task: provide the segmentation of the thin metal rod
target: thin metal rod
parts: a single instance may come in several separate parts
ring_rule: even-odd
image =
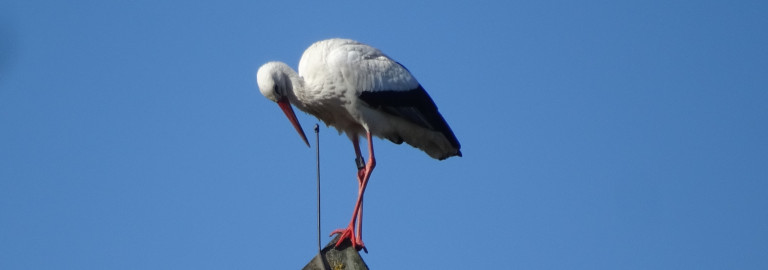
[[[320,202],[321,204],[320,195],[320,158],[319,135],[319,125],[315,123],[314,129],[316,136],[316,156],[317,186],[317,235],[318,253],[322,257],[321,248],[321,213]]]

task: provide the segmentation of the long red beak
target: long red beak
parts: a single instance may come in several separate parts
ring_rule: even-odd
[[[287,99],[282,99],[277,102],[279,106],[283,111],[288,118],[307,146],[309,147],[310,145],[303,130],[300,125],[290,104]]]

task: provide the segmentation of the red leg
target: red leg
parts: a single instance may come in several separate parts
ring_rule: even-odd
[[[361,196],[363,190],[361,190],[366,169],[366,165],[361,153],[360,146],[359,148],[359,143],[355,140],[354,147],[355,145],[356,160],[356,164],[358,168],[357,176],[358,184],[359,184],[358,189],[358,195]],[[364,200],[361,199],[360,205],[358,211],[357,223],[357,227],[356,238],[358,242],[362,244],[361,238],[362,232],[363,207]]]
[[[361,237],[362,235],[362,228],[363,210],[362,189],[363,178],[364,176],[365,170],[365,166],[363,169],[359,169],[358,171],[359,193],[360,198],[361,196],[360,205],[358,211],[357,224],[357,228],[356,237],[358,242],[362,243]]]
[[[362,208],[363,196],[369,180],[376,163],[373,149],[372,140],[372,134],[368,131],[367,135],[369,158],[368,162],[365,167],[362,178],[360,180],[360,189],[359,194],[360,205],[358,220],[357,242],[358,242],[363,250],[367,253],[367,250],[364,245],[362,239]],[[360,172],[357,174],[360,175]]]
[[[358,243],[367,254],[367,250],[364,245],[362,241],[362,230],[363,208],[363,192],[364,194],[363,180],[366,170],[367,166],[358,170],[359,193],[360,201],[359,210],[358,208],[357,226],[356,239]]]
[[[367,135],[369,155],[369,159],[364,168],[358,170],[359,192],[358,196],[350,223],[346,229],[337,229],[330,234],[341,234],[336,246],[337,247],[348,237],[353,247],[358,250],[365,248],[361,238],[362,216],[362,204],[364,192],[371,174],[376,163],[373,150],[372,141],[372,136],[369,131]],[[355,144],[356,152],[359,152],[359,146],[357,146],[356,139],[352,139]],[[357,223],[359,229],[357,232],[357,236],[355,236],[355,223]]]
[[[365,172],[365,167],[366,165],[361,152],[359,145],[359,141],[356,135],[352,140],[355,152],[356,157],[355,162],[358,169],[357,175],[358,185],[359,183],[358,191],[358,195],[361,195],[361,190],[363,179]],[[363,203],[362,199],[358,210],[358,215],[356,223],[357,223],[357,228],[356,237],[358,240],[361,239],[362,227]]]

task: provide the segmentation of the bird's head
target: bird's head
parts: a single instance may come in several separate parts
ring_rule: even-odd
[[[268,62],[260,67],[257,73],[257,82],[260,92],[267,98],[277,103],[288,118],[305,143],[309,146],[306,136],[297,119],[290,103],[289,97],[293,97],[293,83],[291,79],[291,75],[298,77],[293,69],[284,63],[280,62]]]

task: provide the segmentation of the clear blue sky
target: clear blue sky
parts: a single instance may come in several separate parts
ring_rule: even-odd
[[[314,149],[307,149],[277,106],[257,92],[255,72],[264,61],[281,60],[295,67],[304,49],[314,41],[334,37],[351,38],[373,45],[407,66],[431,95],[463,145],[464,157],[438,161],[411,147],[375,139],[378,166],[372,176],[365,202],[364,240],[370,252],[363,257],[373,269],[768,269],[768,6],[765,1],[649,1],[618,3],[613,1],[447,2],[418,3],[413,1],[302,3],[287,1],[220,1],[208,4],[186,1],[10,1],[0,2],[0,269],[294,269],[302,267],[316,253]],[[348,223],[356,194],[354,155],[349,139],[322,125],[323,235]],[[315,118],[300,112],[299,118],[313,143]]]

